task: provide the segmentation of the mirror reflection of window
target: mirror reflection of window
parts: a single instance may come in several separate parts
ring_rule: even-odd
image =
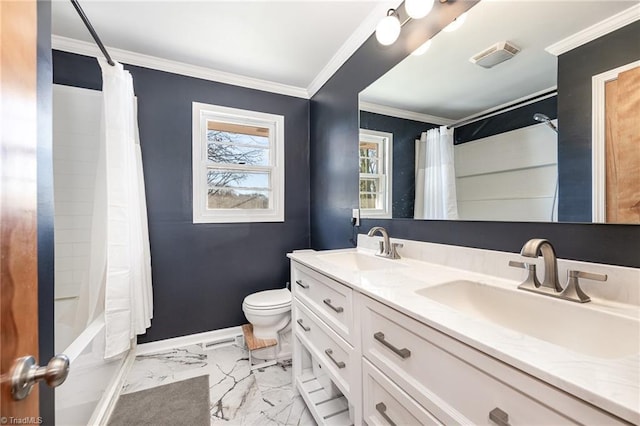
[[[359,192],[361,215],[363,217],[391,218],[391,179],[392,173],[391,158],[393,135],[389,133],[360,129],[359,148]]]

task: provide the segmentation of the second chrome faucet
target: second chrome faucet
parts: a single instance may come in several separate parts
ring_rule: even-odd
[[[400,259],[400,255],[398,253],[396,248],[403,247],[403,245],[399,243],[391,243],[389,236],[385,228],[379,226],[375,226],[369,230],[367,236],[372,237],[378,233],[382,236],[383,240],[379,243],[379,250],[376,254],[376,256],[392,259]]]
[[[545,239],[531,239],[524,244],[520,254],[525,257],[536,258],[542,254],[544,269],[544,279],[542,283],[538,280],[536,273],[536,264],[529,263],[510,261],[508,266],[520,267],[528,270],[528,274],[526,280],[517,288],[580,303],[585,303],[591,300],[589,296],[580,288],[578,278],[582,278],[601,281],[607,281],[607,275],[583,272],[584,271],[569,270],[567,283],[564,288],[559,284],[557,259],[555,251],[551,243]],[[547,287],[553,290],[552,292],[539,290],[540,287]]]

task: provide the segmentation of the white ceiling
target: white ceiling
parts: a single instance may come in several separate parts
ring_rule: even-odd
[[[366,89],[360,95],[360,101],[443,118],[450,121],[456,121],[520,98],[551,88],[557,84],[557,57],[545,51],[547,47],[628,8],[637,5],[638,1],[591,0],[587,1],[564,1],[484,0],[471,9],[463,26],[455,32],[437,34],[433,39],[430,49],[422,56],[410,56]],[[469,58],[498,42],[508,40],[522,49],[520,53],[511,59],[490,69],[486,69],[469,62]]]
[[[80,0],[80,3],[105,45],[117,52],[123,50],[260,80],[307,90],[321,73],[327,74],[325,80],[337,69],[336,56],[349,56],[372,32],[377,21],[391,4],[395,7],[400,1],[377,0],[325,1],[302,0],[272,1],[263,0],[247,1],[240,0],[230,1],[112,1]],[[52,32],[54,36],[54,49],[60,37],[94,43],[69,0],[55,0],[52,7]],[[328,70],[331,64],[335,69]]]

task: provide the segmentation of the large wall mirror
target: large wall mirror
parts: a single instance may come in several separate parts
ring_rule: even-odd
[[[631,10],[637,15],[637,3],[629,1],[485,1],[480,2],[455,22],[457,29],[446,28],[429,41],[423,54],[411,55],[360,93],[360,204],[362,217],[553,222],[557,221],[588,222],[592,220],[590,159],[584,174],[572,181],[566,173],[575,164],[560,145],[574,136],[569,132],[563,134],[563,115],[559,113],[558,101],[568,103],[563,82],[571,77],[559,76],[557,50],[573,36]],[[620,180],[619,185],[625,185],[631,213],[616,222],[623,223],[640,223],[640,150],[637,137],[627,137],[627,147],[621,149],[636,160],[626,168],[627,178]],[[623,100],[635,96],[635,107],[625,109],[637,126],[640,101],[640,78],[634,76],[629,91],[617,96]],[[578,193],[588,193],[587,207],[577,202],[573,214],[571,197]],[[590,117],[582,117],[582,126],[591,130]],[[637,56],[631,62],[640,60],[640,42],[636,42]],[[640,135],[640,127],[630,132]],[[597,52],[591,61],[599,60]]]

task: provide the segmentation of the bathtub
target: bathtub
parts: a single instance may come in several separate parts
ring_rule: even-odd
[[[70,358],[70,372],[65,382],[55,390],[55,400],[56,424],[68,426],[81,426],[102,424],[112,407],[112,403],[117,395],[127,368],[133,360],[133,356],[124,355],[119,358],[104,360],[105,334],[104,319],[101,317],[92,322],[63,352]]]

